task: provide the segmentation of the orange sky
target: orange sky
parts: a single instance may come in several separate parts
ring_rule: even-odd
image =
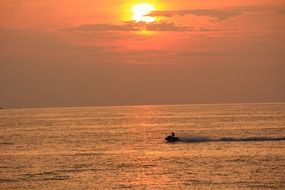
[[[0,6],[0,106],[15,107],[53,106],[153,104],[190,103],[254,102],[268,102],[285,101],[285,92],[284,87],[285,77],[284,73],[285,67],[285,0],[279,0],[216,0],[162,1],[154,0],[142,1],[110,0],[106,1],[88,0],[51,0],[47,1],[39,0],[2,0]],[[132,7],[138,3],[150,3],[157,9],[148,16],[156,17],[156,22],[146,23],[132,21]]]

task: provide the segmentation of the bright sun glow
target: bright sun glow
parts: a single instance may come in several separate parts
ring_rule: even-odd
[[[154,6],[150,4],[144,3],[140,3],[142,4],[138,4],[134,6],[132,10],[133,12],[133,20],[137,22],[144,22],[148,23],[153,22],[155,21],[155,17],[150,16],[146,16],[150,13],[155,10]]]

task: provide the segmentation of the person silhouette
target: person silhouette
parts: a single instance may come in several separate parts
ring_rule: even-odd
[[[173,131],[171,136],[174,137],[175,137],[175,133]]]

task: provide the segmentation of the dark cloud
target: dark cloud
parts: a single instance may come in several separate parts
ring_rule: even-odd
[[[92,32],[109,31],[135,31],[137,30],[136,27],[133,26],[129,24],[120,25],[108,24],[84,24],[86,25],[81,25],[79,26],[62,29],[62,31],[83,31],[88,32],[88,31]]]
[[[148,31],[175,32],[181,32],[198,31],[203,32],[214,31],[218,31],[217,29],[205,28],[194,28],[186,26],[178,26],[171,22],[152,22],[154,23],[136,22],[130,21],[124,23],[120,25],[110,24],[89,24],[73,27],[62,29],[59,30],[61,31],[74,32],[93,32],[114,31],[139,31],[144,30]]]
[[[239,16],[243,13],[239,10],[194,10],[190,13],[195,15],[198,16],[206,16],[213,17],[218,20],[221,21],[234,17]]]
[[[202,16],[206,16],[211,17],[219,21],[223,21],[228,19],[242,15],[244,12],[261,11],[268,11],[275,12],[279,14],[285,15],[285,8],[269,7],[243,7],[239,8],[235,8],[229,9],[231,8],[225,9],[203,9],[183,10],[163,11],[155,11],[149,14],[148,16],[161,17],[165,17],[184,16],[189,15]]]
[[[167,11],[155,11],[148,15],[151,16],[160,16],[164,17],[183,16],[190,15],[203,16],[207,16],[212,17],[220,21],[228,19],[232,17],[240,16],[242,13],[242,11],[240,10],[224,10],[206,9],[204,9],[199,10],[185,10]]]
[[[280,9],[276,11],[277,14],[281,14],[281,15],[285,16],[285,8],[281,9]]]
[[[147,15],[150,16],[154,16],[154,17],[158,16],[167,17],[179,16],[183,16],[191,14],[191,11],[189,10],[177,10],[173,11],[154,11]]]
[[[194,30],[188,27],[182,26],[178,26],[171,22],[160,22],[146,23],[138,22],[140,23],[131,22],[130,25],[132,25],[136,28],[137,27],[139,29],[143,29],[149,31],[173,31],[180,32],[187,31],[191,31]]]

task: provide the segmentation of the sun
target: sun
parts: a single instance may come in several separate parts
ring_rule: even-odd
[[[156,20],[155,17],[149,16],[147,15],[149,14],[156,9],[155,8],[153,5],[146,3],[142,3],[134,5],[132,10],[133,14],[133,20],[137,22],[143,22],[150,23],[155,21]]]

